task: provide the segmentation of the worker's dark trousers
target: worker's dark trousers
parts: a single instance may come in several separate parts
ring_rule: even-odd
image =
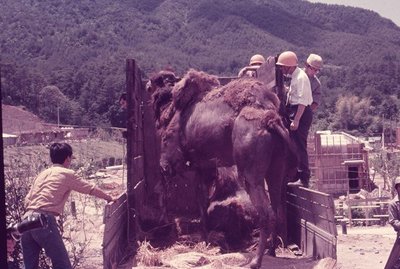
[[[307,149],[307,139],[310,127],[311,127],[313,115],[310,106],[307,106],[304,111],[300,120],[298,129],[295,131],[290,131],[290,134],[297,147],[298,165],[298,171],[296,179],[300,179],[304,183],[308,185],[310,177],[310,173],[308,156]],[[289,116],[290,120],[293,120],[296,114],[298,105],[290,106],[290,104],[288,108]]]

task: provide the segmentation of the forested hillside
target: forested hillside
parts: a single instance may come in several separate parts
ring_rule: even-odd
[[[317,53],[324,58],[326,65],[320,75],[323,86],[325,102],[316,116],[318,127],[371,135],[382,131],[382,118],[394,120],[399,118],[400,100],[400,28],[390,21],[371,11],[334,5],[314,4],[299,0],[250,0],[246,1],[224,0],[121,0],[117,1],[101,0],[62,1],[40,0],[0,0],[2,97],[5,104],[22,105],[47,121],[55,122],[57,118],[57,107],[61,112],[60,122],[81,125],[118,125],[120,112],[116,102],[120,93],[125,90],[125,58],[136,59],[145,76],[166,67],[172,67],[180,76],[190,67],[219,75],[235,75],[254,53],[273,55],[288,49],[295,51],[303,63],[310,52]]]

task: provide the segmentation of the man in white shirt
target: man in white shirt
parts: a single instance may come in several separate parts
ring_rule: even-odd
[[[290,125],[290,133],[292,138],[296,144],[299,162],[297,176],[298,181],[290,183],[288,185],[297,186],[309,187],[310,174],[307,149],[307,139],[312,120],[312,112],[310,106],[313,101],[310,81],[306,73],[298,67],[298,60],[296,54],[291,51],[285,51],[279,55],[276,65],[281,69],[284,76],[291,77],[291,80],[287,95],[287,110],[289,115]]]

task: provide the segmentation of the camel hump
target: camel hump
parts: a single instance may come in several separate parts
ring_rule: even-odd
[[[257,79],[261,81],[265,86],[268,90],[270,90],[276,85],[275,76],[275,57],[271,56],[269,56],[266,61],[265,63],[264,63],[258,68],[257,73]]]
[[[172,91],[174,105],[178,110],[182,110],[191,105],[196,103],[202,99],[204,95],[210,91],[214,88],[220,86],[219,81],[217,77],[206,73],[201,71],[190,69],[183,77],[174,87]]]
[[[272,109],[276,110],[279,106],[280,102],[277,96],[274,92],[267,89],[263,83],[259,80],[255,78],[249,77],[244,77],[237,80],[234,80],[224,86],[219,90],[220,94],[209,95],[205,98],[214,99],[219,98],[222,94],[224,102],[228,104],[235,112],[239,113],[243,108],[247,106],[254,107],[261,107],[265,109]]]

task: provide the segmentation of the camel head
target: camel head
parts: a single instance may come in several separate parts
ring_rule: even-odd
[[[180,122],[181,113],[177,110],[173,115],[167,126],[165,126],[159,130],[161,141],[160,164],[162,173],[167,176],[173,176],[178,173],[178,174],[183,172],[188,169],[186,162],[187,162],[182,149],[181,129]]]
[[[168,87],[172,88],[175,84],[177,82],[181,79],[177,77],[176,77],[174,73],[175,72],[163,70],[152,76],[149,80],[146,85],[146,90],[151,94],[152,94],[157,91],[157,89]]]

